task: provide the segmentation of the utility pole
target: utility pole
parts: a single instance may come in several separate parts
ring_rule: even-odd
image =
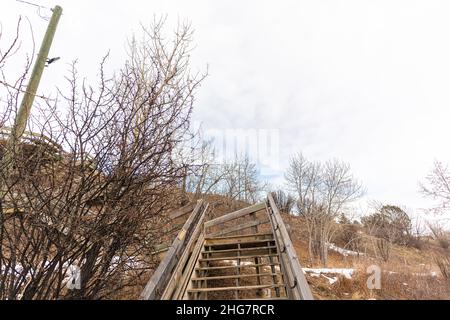
[[[56,5],[52,10],[53,12],[42,43],[26,90],[24,95],[8,140],[5,149],[4,154],[1,160],[1,168],[3,172],[0,176],[0,203],[3,207],[3,202],[7,186],[6,184],[12,169],[12,161],[18,144],[25,130],[26,126],[34,100],[48,56],[57,26],[62,13],[62,7]]]

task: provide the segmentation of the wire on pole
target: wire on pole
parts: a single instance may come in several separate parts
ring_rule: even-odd
[[[29,5],[33,6],[37,8],[37,12],[38,16],[47,21],[49,21],[50,17],[42,15],[41,13],[41,9],[44,9],[52,11],[54,10],[50,8],[45,6],[27,1],[21,0],[15,0],[18,2]]]

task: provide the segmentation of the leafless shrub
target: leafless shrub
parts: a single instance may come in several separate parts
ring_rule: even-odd
[[[379,239],[377,239],[377,245],[378,251],[382,259],[386,262],[388,261],[390,257],[391,247],[391,243],[387,240],[383,238]]]
[[[449,248],[450,244],[450,238],[448,234],[445,230],[441,222],[439,221],[435,221],[433,222],[428,222],[427,224],[432,233],[434,237],[438,242],[438,243],[441,247],[442,248],[446,250]]]
[[[2,176],[8,187],[1,200],[0,227],[0,299],[50,299],[65,298],[98,299],[107,297],[128,285],[153,265],[152,258],[146,255],[163,232],[161,224],[166,222],[161,214],[176,195],[176,191],[185,172],[186,165],[177,157],[177,148],[189,138],[188,131],[195,92],[204,75],[191,75],[189,68],[189,56],[192,33],[188,25],[180,25],[172,42],[165,41],[162,34],[163,21],[159,21],[150,29],[144,29],[145,38],[141,43],[134,40],[130,43],[130,56],[124,67],[113,78],[107,78],[103,71],[104,59],[100,68],[100,79],[96,90],[79,79],[74,63],[68,78],[69,92],[60,91],[60,99],[53,103],[49,101],[38,117],[32,117],[30,125],[35,133],[24,136],[15,148],[12,176]],[[80,266],[81,288],[68,291],[65,284],[70,266]],[[16,97],[2,104],[2,113],[18,102]]]
[[[372,235],[386,240],[392,243],[403,245],[407,245],[411,239],[412,233],[412,226],[411,219],[405,211],[398,206],[377,204],[375,207],[376,213],[363,217],[361,220],[367,231]]]
[[[362,249],[362,240],[360,232],[361,228],[358,224],[348,223],[344,224],[340,223],[339,228],[336,234],[336,240],[344,244],[344,248],[347,248],[353,251],[360,252]]]
[[[450,279],[450,261],[447,257],[441,256],[435,256],[434,258],[435,262],[439,268],[443,277],[447,279]]]
[[[295,200],[290,194],[286,194],[283,190],[279,190],[277,191],[272,192],[272,196],[278,209],[283,212],[290,214],[295,204]]]

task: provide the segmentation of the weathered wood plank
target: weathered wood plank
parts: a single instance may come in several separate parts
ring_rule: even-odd
[[[270,257],[270,256],[274,257],[279,255],[276,253],[268,254],[248,255],[240,255],[238,251],[238,255],[233,256],[229,256],[214,258],[200,258],[199,261],[202,262],[213,261],[230,260],[234,260],[238,259],[241,260],[248,259],[252,259],[258,257]]]
[[[248,250],[244,251],[240,251],[241,255],[241,256],[245,257],[246,256],[257,256],[254,258],[258,258],[261,254],[262,255],[270,253],[277,253],[277,247],[275,246],[271,248],[261,249],[263,248],[249,248]],[[216,252],[208,254],[209,258],[220,258],[227,259],[228,256],[233,255],[237,255],[237,251],[236,249],[233,253],[232,251],[226,252]],[[203,257],[205,257],[208,255],[203,253]],[[254,261],[256,262],[254,263],[260,263],[258,262]]]
[[[257,273],[253,274],[248,274],[232,275],[216,276],[204,277],[200,277],[192,278],[192,281],[205,281],[226,279],[243,278],[250,278],[259,276],[261,277],[265,276],[268,277],[272,276],[277,275],[281,276],[281,273]]]
[[[239,290],[237,291],[246,290],[251,290],[268,288],[283,287],[285,286],[282,284],[275,285],[269,284],[267,285],[258,285],[248,286],[228,287],[215,287],[205,288],[189,289],[188,291],[189,293],[202,292],[223,291],[232,291]]]
[[[290,283],[287,285],[292,286],[295,282],[296,286],[292,290],[296,299],[307,300],[314,300],[309,286],[300,265],[298,258],[291,240],[281,216],[270,192],[267,197],[271,212],[270,217],[273,219],[272,224],[273,231],[275,236],[280,255],[286,271],[293,274],[287,276],[291,276]]]
[[[190,232],[203,204],[203,200],[199,200],[194,210],[177,236],[168,251],[165,255],[163,261],[159,265],[152,277],[141,294],[140,298],[146,300],[153,300],[158,298],[158,297],[163,291],[172,271],[175,267],[178,259],[181,254],[182,253],[186,243],[186,235],[189,236]]]
[[[232,266],[234,265],[226,266],[222,266],[204,267],[199,267],[195,269],[198,270],[217,270],[230,269],[239,268],[241,269],[246,268],[250,268],[260,266],[269,266],[273,265],[275,266],[279,266],[279,263],[272,263],[274,264],[268,263],[259,263],[261,264],[244,265],[236,266],[238,265]]]
[[[209,237],[213,237],[222,236],[245,229],[257,227],[257,226],[263,224],[271,222],[268,218],[267,219],[261,220],[252,221],[242,224],[230,227],[221,231],[206,235]]]
[[[168,215],[171,219],[175,219],[182,216],[187,214],[193,211],[196,205],[195,203],[191,203],[187,205],[173,211],[171,211]]]
[[[265,209],[265,202],[257,204],[239,210],[222,216],[208,221],[205,224],[205,228],[207,228],[230,221],[249,214],[255,212]]]
[[[204,237],[207,241],[208,244],[210,240],[212,244],[213,243],[223,241],[234,241],[234,242],[242,240],[252,241],[253,240],[257,241],[258,240],[262,240],[273,239],[273,234],[271,233],[260,233],[258,234],[253,234],[239,235],[211,237]]]
[[[162,296],[162,299],[171,299],[178,296],[187,282],[193,269],[193,264],[196,261],[203,246],[204,239],[201,233],[202,229],[203,229],[202,224],[205,218],[208,207],[208,203],[204,209],[195,228],[183,253],[177,263],[176,267],[172,273],[171,278]]]
[[[238,251],[243,252],[263,250],[265,250],[266,254],[270,249],[275,249],[278,247],[274,246],[266,246],[258,247],[260,246],[256,247],[252,247],[236,248],[220,250],[216,250],[202,251],[202,254],[212,254],[219,253],[236,252]]]

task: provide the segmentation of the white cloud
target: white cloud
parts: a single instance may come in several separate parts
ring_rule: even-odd
[[[366,184],[369,197],[416,207],[427,205],[418,193],[417,182],[425,176],[435,158],[450,162],[450,149],[447,144],[450,97],[450,54],[449,29],[450,2],[446,1],[379,0],[317,1],[150,1],[77,1],[59,0],[64,12],[52,49],[52,55],[61,56],[62,61],[47,69],[41,88],[44,92],[61,83],[69,61],[79,58],[81,73],[95,77],[99,59],[111,49],[110,69],[118,67],[124,57],[124,45],[126,38],[139,29],[139,22],[150,22],[153,15],[168,14],[170,24],[179,18],[191,20],[196,31],[195,40],[197,47],[192,56],[195,68],[202,69],[209,63],[211,74],[199,93],[196,106],[195,119],[203,122],[206,128],[280,129],[280,159],[285,166],[291,153],[302,150],[309,157],[321,160],[337,157],[350,163],[356,176]],[[7,0],[0,12],[0,19],[5,29],[11,31],[19,13],[29,15],[39,44],[47,23],[38,17],[35,9],[11,0]],[[47,6],[53,6],[55,1],[35,1]]]

